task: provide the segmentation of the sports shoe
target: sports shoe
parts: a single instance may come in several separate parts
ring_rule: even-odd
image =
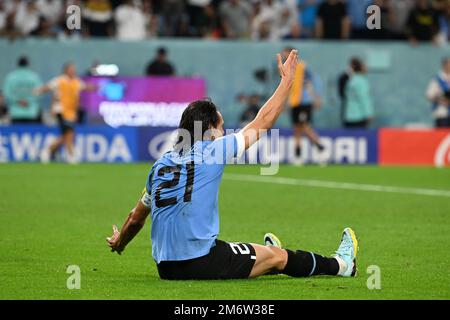
[[[282,247],[281,241],[278,238],[278,237],[271,233],[266,233],[264,237],[264,242],[265,246],[274,246],[279,248],[283,248]]]
[[[358,245],[358,241],[355,232],[350,228],[345,228],[342,235],[341,243],[339,247],[334,256],[339,262],[344,262],[346,266],[345,270],[341,271],[339,275],[345,277],[353,277],[357,275],[356,262],[356,257],[359,249]]]

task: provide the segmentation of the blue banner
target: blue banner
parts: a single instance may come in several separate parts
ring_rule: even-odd
[[[105,126],[80,126],[76,128],[76,135],[74,143],[77,162],[131,162],[138,161],[137,152],[137,143],[138,139],[136,129],[132,128],[122,128],[118,130]],[[0,127],[0,162],[39,161],[41,155],[43,151],[47,150],[52,143],[59,135],[59,131],[56,127],[36,126],[20,126]],[[64,152],[61,157],[64,158]]]
[[[319,163],[324,155],[328,163],[341,164],[378,164],[378,130],[319,130],[320,140],[325,149],[321,152],[306,138],[302,138],[302,154],[300,158],[295,155],[295,143],[291,130],[276,130],[267,135],[262,137],[260,142],[249,150],[246,154],[245,163],[255,164],[259,163],[266,164],[274,162],[294,164],[299,162],[306,163]],[[176,137],[176,129],[172,128],[130,127],[123,127],[116,129],[105,126],[80,126],[76,129],[75,148],[78,162],[122,162],[153,161],[172,148]],[[40,156],[59,135],[59,131],[56,127],[36,126],[11,126],[9,127],[0,127],[0,162],[39,161]]]
[[[272,162],[276,156],[279,162],[293,164],[300,162],[305,163],[317,163],[321,162],[321,158],[325,157],[329,163],[340,164],[378,164],[378,130],[319,130],[320,140],[325,149],[321,152],[312,145],[308,139],[302,138],[302,154],[300,158],[295,155],[295,143],[291,130],[283,129],[273,131],[268,135],[263,137],[256,147],[251,148],[247,153],[245,163],[261,163],[266,164]],[[142,161],[153,161],[159,158],[162,154],[171,149],[176,137],[176,130],[167,128],[139,128],[139,151],[138,158]]]

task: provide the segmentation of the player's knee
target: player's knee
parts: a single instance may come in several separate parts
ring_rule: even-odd
[[[278,248],[279,247],[270,246],[271,254],[272,255],[271,260],[271,265],[278,270],[282,270],[285,268],[287,261],[287,254],[285,250]]]

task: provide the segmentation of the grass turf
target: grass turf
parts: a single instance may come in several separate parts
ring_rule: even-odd
[[[220,240],[261,243],[263,234],[268,231],[276,233],[287,248],[311,250],[327,255],[333,253],[339,243],[341,230],[346,226],[353,226],[360,238],[359,277],[354,279],[319,277],[304,279],[293,279],[286,276],[273,276],[241,281],[200,281],[170,282],[160,280],[151,255],[150,222],[120,257],[108,251],[105,239],[111,232],[111,225],[115,223],[120,226],[142,190],[150,166],[146,164],[122,165],[78,165],[0,164],[0,299],[450,299],[450,198],[403,194],[316,188],[226,180],[222,182],[220,198],[221,224]],[[324,168],[312,167],[299,168],[283,166],[278,176],[297,178],[450,190],[450,170],[425,168],[333,167]],[[66,289],[66,265],[79,265],[81,269],[81,290]],[[366,285],[368,275],[365,271],[370,264],[381,268],[381,290],[369,290]],[[230,166],[225,173],[258,174],[258,167],[246,166]]]

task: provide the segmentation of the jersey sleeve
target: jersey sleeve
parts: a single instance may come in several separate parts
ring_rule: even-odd
[[[153,167],[149,174],[146,184],[141,196],[141,200],[140,200],[143,205],[151,209],[151,204],[152,202],[151,197],[152,191],[152,187],[153,171],[154,173]]]
[[[242,133],[238,133],[221,137],[215,140],[206,148],[204,156],[205,156],[205,161],[214,164],[227,164],[231,162],[234,158],[240,158],[244,154],[245,150],[245,141],[244,137]]]

